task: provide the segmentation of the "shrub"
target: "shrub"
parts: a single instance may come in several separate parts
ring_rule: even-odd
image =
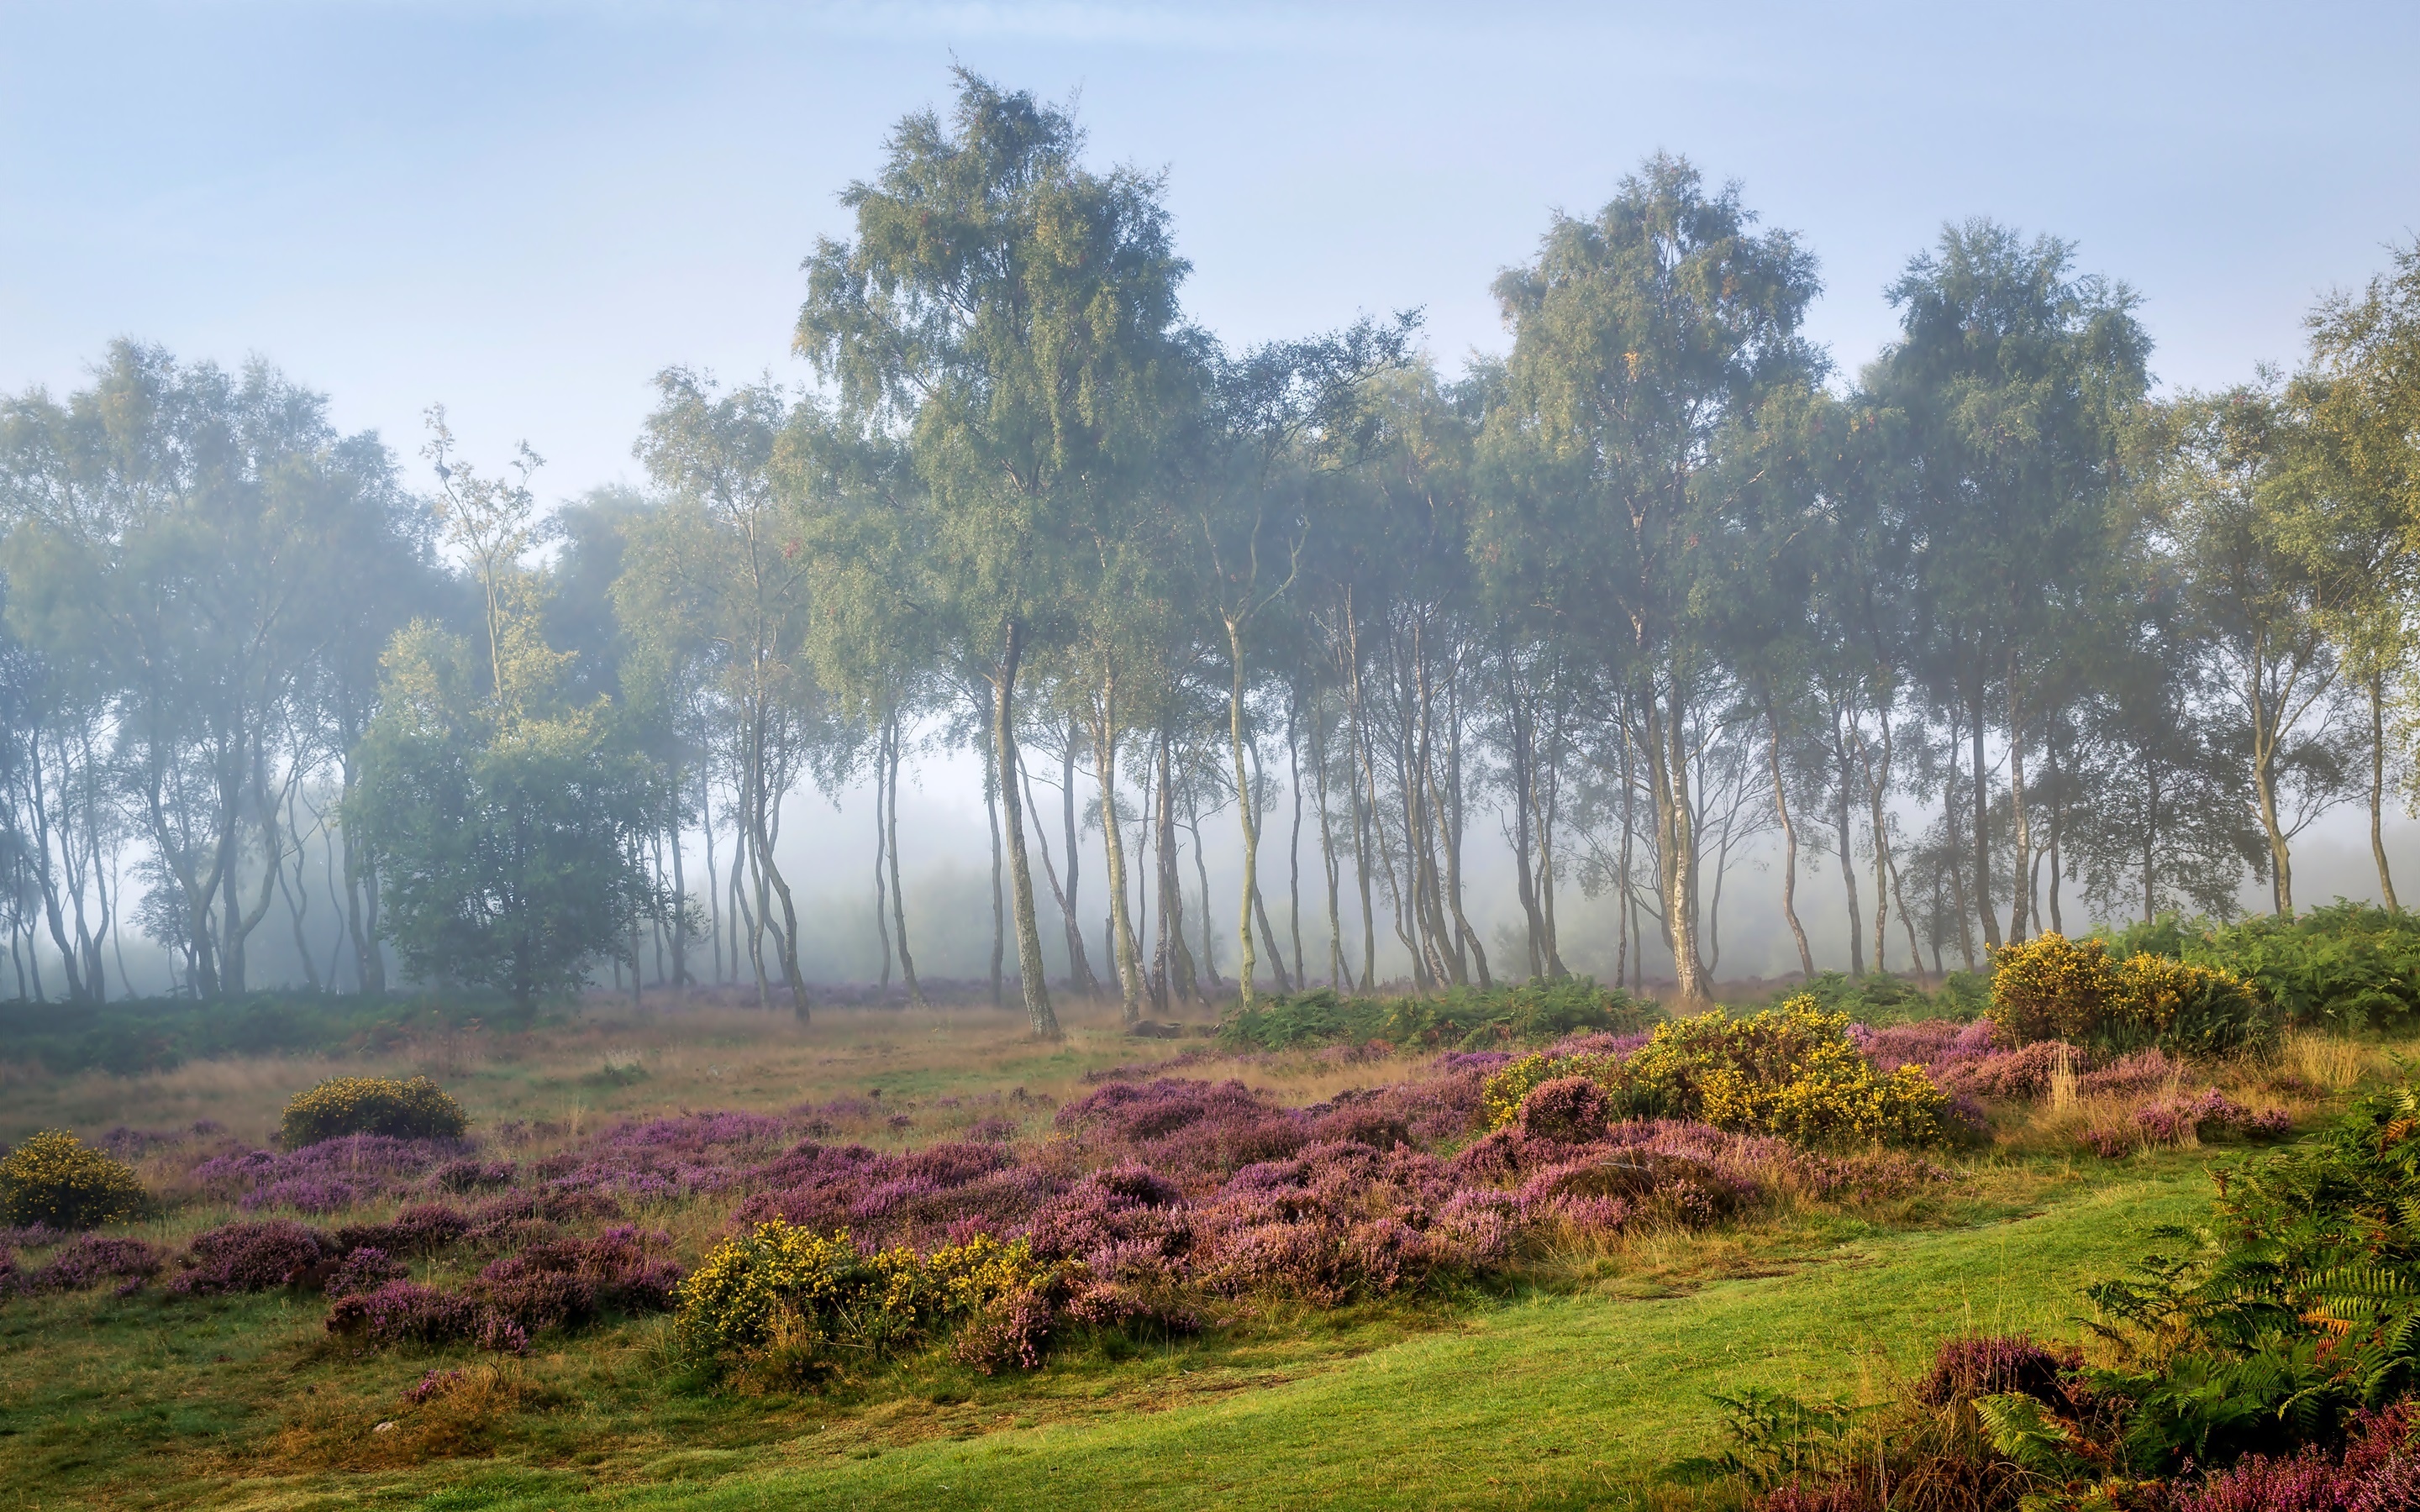
[[[2115,960],[2102,938],[2074,940],[2051,933],[2003,947],[1994,954],[1990,1017],[2008,1042],[2021,1046],[2052,1039],[2113,1051],[2157,1045],[2180,1052],[2205,1055],[2264,1047],[2274,1040],[2280,1016],[2258,986],[2228,970],[2140,951]]]
[[[375,1134],[402,1139],[458,1138],[468,1126],[468,1119],[458,1104],[425,1075],[405,1082],[375,1077],[332,1078],[298,1095],[286,1106],[279,1141],[290,1149],[350,1134]]]
[[[74,1135],[57,1130],[35,1133],[0,1162],[0,1223],[44,1226],[58,1230],[79,1231],[133,1216],[147,1204],[147,1194],[131,1167],[106,1154],[83,1145]]]
[[[163,1257],[160,1249],[138,1239],[86,1235],[63,1247],[45,1267],[24,1275],[10,1275],[0,1270],[0,1296],[12,1289],[33,1292],[86,1290],[110,1281],[119,1282],[118,1294],[129,1294],[160,1271]]]
[[[1575,1143],[1592,1140],[1604,1132],[1607,1122],[1607,1102],[1600,1087],[1587,1076],[1572,1075],[1543,1082],[1522,1100],[1516,1120],[1525,1138]]]
[[[2050,1349],[2024,1335],[1956,1336],[1940,1343],[1932,1368],[1916,1388],[1917,1400],[1935,1407],[1970,1402],[1981,1397],[2023,1393],[2050,1403],[2061,1400],[2063,1379],[2083,1367],[2082,1352],[2071,1347]]]
[[[176,1295],[209,1295],[260,1291],[294,1283],[317,1268],[334,1265],[340,1252],[338,1246],[318,1231],[290,1220],[232,1223],[196,1235],[180,1262],[183,1268],[166,1288]]]
[[[392,1255],[407,1257],[432,1257],[466,1238],[473,1227],[470,1216],[440,1204],[418,1204],[405,1208],[387,1223],[345,1226],[337,1230],[336,1241],[341,1248],[373,1247]]]
[[[1659,1025],[1648,1043],[1623,1058],[1528,1057],[1490,1077],[1484,1096],[1491,1125],[1509,1123],[1533,1091],[1559,1077],[1583,1074],[1606,1089],[1608,1111],[1634,1117],[1652,1112],[1739,1132],[1780,1135],[1806,1145],[1870,1142],[1924,1145],[1947,1137],[1949,1101],[1922,1068],[1909,1064],[1885,1074],[1877,1071],[1849,1037],[1846,1015],[1824,1012],[1812,996],[1801,994],[1776,1010],[1733,1019],[1717,1012]]]
[[[1038,1363],[1039,1343],[1048,1324],[1034,1315],[1054,1277],[1022,1240],[1008,1244],[985,1234],[921,1257],[905,1246],[861,1252],[845,1232],[824,1237],[775,1219],[718,1243],[679,1288],[677,1327],[686,1346],[721,1361],[762,1360],[778,1354],[784,1365],[818,1365],[832,1348],[880,1354],[922,1339],[944,1319],[983,1319],[970,1362],[989,1369],[1008,1361]]]
[[[1271,1051],[1315,1043],[1385,1043],[1467,1049],[1508,1043],[1540,1043],[1587,1030],[1623,1032],[1640,1029],[1662,1016],[1658,1007],[1582,977],[1486,989],[1458,988],[1435,997],[1352,997],[1326,989],[1261,1000],[1253,1009],[1230,1014],[1219,1026],[1219,1038],[1231,1046]]]
[[[2264,916],[2225,925],[2170,916],[2119,932],[2111,941],[2112,954],[2157,953],[2221,969],[2255,985],[2290,1022],[2329,1024],[2342,1029],[2405,1024],[2420,1011],[2420,915],[2392,912],[2371,903],[2342,901],[2292,917]]]

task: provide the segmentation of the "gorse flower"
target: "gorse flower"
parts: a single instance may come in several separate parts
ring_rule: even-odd
[[[1513,1062],[1488,1079],[1483,1099],[1490,1123],[1499,1127],[1523,1115],[1527,1100],[1560,1079],[1582,1076],[1603,1088],[1611,1112],[1700,1119],[1720,1129],[1778,1135],[1809,1145],[1865,1143],[1924,1145],[1939,1143],[1949,1134],[1949,1099],[1920,1065],[1907,1064],[1881,1072],[1850,1036],[1846,1014],[1825,1012],[1812,996],[1800,994],[1773,1011],[1733,1019],[1718,1012],[1661,1024],[1645,1044],[1625,1055],[1532,1056]]]
[[[80,1230],[132,1217],[145,1206],[147,1195],[132,1168],[102,1151],[85,1147],[71,1133],[45,1130],[30,1136],[0,1162],[0,1223],[29,1226],[38,1224],[60,1230]]]
[[[375,1134],[405,1139],[458,1138],[467,1130],[469,1119],[457,1102],[424,1075],[406,1081],[371,1077],[346,1077],[328,1080],[294,1097],[285,1109],[279,1141],[290,1149],[349,1134]]]

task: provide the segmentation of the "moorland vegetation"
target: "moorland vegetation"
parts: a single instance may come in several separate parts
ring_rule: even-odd
[[[1265,1000],[1140,1061],[1114,1022],[984,1074],[927,1044],[864,1047],[791,1026],[807,1057],[736,1106],[656,1102],[648,1056],[598,1050],[568,1084],[631,1111],[582,1122],[481,1113],[577,1021],[534,1029],[452,1072],[458,1100],[421,1077],[310,1074],[306,1058],[267,1061],[293,1091],[246,1113],[261,1142],[218,1123],[23,1137],[0,1165],[10,1223],[0,1270],[11,1475],[61,1503],[193,1497],[206,1481],[307,1504],[339,1484],[485,1485],[495,1494],[687,1502],[761,1490],[746,1455],[703,1476],[608,1452],[612,1438],[659,1412],[723,1444],[829,1442],[830,1454],[780,1459],[791,1495],[846,1499],[852,1454],[929,1456],[1046,1404],[1061,1436],[1119,1431],[1139,1397],[1187,1412],[1187,1376],[1282,1350],[1311,1376],[1558,1299],[1618,1309],[1804,1271],[1929,1233],[1955,1245],[2101,1190],[2149,1193],[2149,1210],[2189,1218],[2200,1202],[2158,1183],[2220,1160],[2217,1204],[2205,1236],[2160,1235],[2099,1209],[2086,1266],[2009,1330],[1950,1323],[1866,1346],[1887,1369],[1743,1385],[1733,1354],[1683,1403],[1663,1403],[1702,1452],[1683,1459],[1670,1442],[1529,1486],[1676,1506],[2231,1506],[2281,1475],[2361,1495],[2405,1485],[2412,1369],[2403,1203],[2420,1103],[2391,1052],[2401,1013],[2360,1029],[2298,1020],[2261,981],[2274,959],[2192,969],[2121,939],[2047,937],[2003,950],[1983,1015],[1902,981],[1816,994],[1682,1016],[1589,983],[1435,1001]],[[164,1398],[236,1374],[195,1357],[233,1328],[263,1331],[248,1372],[279,1382],[206,1428],[160,1415]],[[92,1391],[38,1378],[71,1334],[147,1446],[134,1461],[90,1455]],[[957,1498],[928,1486],[908,1502],[986,1505],[1021,1483],[995,1464]],[[2166,1010],[2180,980],[2226,999],[2215,1020]],[[134,1204],[75,1210],[61,1194],[132,1190]],[[2371,947],[2397,933],[2339,909],[2347,934]],[[2167,922],[2215,960],[2226,931]],[[820,1075],[859,1089],[784,1100]],[[174,1364],[142,1363],[142,1339],[164,1340]],[[725,1014],[757,1039],[782,1021]],[[2255,1027],[2219,1044],[2210,1022]]]

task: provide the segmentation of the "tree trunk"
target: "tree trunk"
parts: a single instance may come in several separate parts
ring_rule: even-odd
[[[1768,768],[1774,790],[1776,811],[1786,841],[1782,885],[1782,912],[1794,940],[1806,980],[1811,980],[1815,975],[1810,948],[1805,929],[1794,909],[1794,899],[1798,842],[1793,820],[1789,808],[1781,759],[1782,743],[1776,712],[1768,699]]]
[[[994,733],[998,749],[997,765],[1004,779],[1001,784],[1022,991],[1032,1032],[1039,1038],[1057,1040],[1061,1033],[1048,995],[1025,838],[1017,774],[1021,772],[1015,735],[1015,692],[1022,648],[1020,625],[1011,619],[1003,628],[1003,651],[994,684]]]
[[[2025,941],[2032,930],[2033,876],[2031,838],[2025,791],[2020,687],[2016,657],[2011,653],[2008,672],[2008,720],[2012,806],[2012,841],[2014,846],[2010,940],[2016,942]]]
[[[1971,695],[1971,722],[1969,732],[1972,773],[1973,852],[1975,888],[1971,908],[1981,923],[1987,953],[1999,948],[2001,937],[1991,897],[1988,814],[1988,788],[1984,754],[1984,728],[1986,695],[1981,663],[1978,656]]]
[[[1071,976],[1074,990],[1086,996],[1098,996],[1102,986],[1090,964],[1082,936],[1078,883],[1080,847],[1074,786],[1076,750],[1079,730],[1072,719],[1066,730],[1063,752],[1063,779],[1062,788],[1063,828],[1068,863],[1064,881],[1063,919],[1067,935]]]
[[[1855,780],[1841,721],[1841,712],[1836,702],[1832,714],[1836,768],[1835,814],[1838,854],[1846,896],[1851,980],[1860,979],[1864,974],[1861,900],[1853,853],[1853,834],[1850,797],[1851,783]]]
[[[884,746],[888,765],[885,850],[889,860],[893,930],[903,980],[914,1007],[926,1006],[913,959],[904,911],[904,892],[900,872],[897,810],[901,757],[901,744],[898,711],[895,706],[889,711]]]
[[[878,735],[875,757],[876,848],[874,870],[876,891],[874,915],[880,956],[878,986],[886,995],[892,972],[892,956],[888,910],[888,817],[885,790],[888,782],[887,742],[887,720]]]
[[[2382,800],[2384,788],[2385,756],[2383,738],[2383,671],[2372,671],[2367,688],[2371,718],[2369,823],[2371,848],[2379,874],[2382,903],[2390,913],[2400,914],[2382,838]]]
[[[1140,1020],[1142,993],[1141,970],[1128,904],[1128,885],[1122,833],[1116,800],[1116,763],[1119,730],[1115,702],[1116,684],[1113,672],[1104,675],[1093,730],[1108,883],[1111,898],[1111,940],[1113,963],[1121,985],[1123,1020],[1130,1026]]]
[[[1249,1012],[1254,1008],[1256,954],[1253,937],[1253,911],[1258,897],[1257,851],[1259,833],[1256,795],[1251,786],[1246,764],[1245,703],[1247,673],[1241,621],[1230,616],[1224,620],[1231,656],[1230,742],[1243,841],[1238,933],[1240,946],[1239,975],[1243,1011]],[[1208,925],[1206,874],[1204,880],[1204,920]],[[1200,850],[1197,831],[1195,858],[1200,865]]]
[[[1666,932],[1673,952],[1677,993],[1691,1009],[1711,1006],[1713,996],[1699,948],[1696,868],[1697,847],[1686,765],[1684,709],[1676,669],[1668,711],[1652,693],[1646,701],[1649,769],[1654,791],[1654,820],[1658,852],[1660,901],[1666,916]]]

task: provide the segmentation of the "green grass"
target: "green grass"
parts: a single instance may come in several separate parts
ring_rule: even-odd
[[[470,1355],[352,1357],[319,1333],[316,1304],[269,1296],[212,1304],[111,1302],[106,1293],[14,1304],[0,1312],[0,1485],[27,1506],[830,1507],[1599,1505],[1683,1497],[1658,1479],[1674,1459],[1710,1447],[1716,1427],[1706,1392],[1757,1383],[1812,1397],[1875,1398],[1925,1363],[1937,1338],[1964,1329],[2072,1334],[2080,1284],[2139,1255],[2148,1225],[2191,1219],[2208,1206],[2202,1157],[2176,1155],[2118,1167],[2007,1164],[1983,1168],[1969,1194],[1912,1232],[1832,1215],[1764,1231],[1647,1240],[1600,1260],[1574,1257],[1560,1288],[1264,1319],[1190,1344],[1078,1354],[1034,1376],[988,1380],[931,1358],[824,1396],[736,1397],[709,1392],[678,1365],[661,1320],[622,1326],[507,1367],[530,1393],[522,1407],[442,1443],[398,1393],[424,1369]]]

